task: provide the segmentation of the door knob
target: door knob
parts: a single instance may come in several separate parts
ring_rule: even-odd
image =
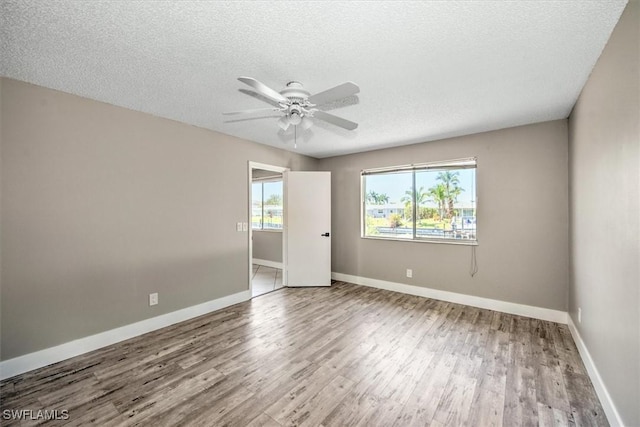
[[[328,237],[331,235],[329,234],[331,233],[327,232],[323,234],[321,234],[321,236]]]

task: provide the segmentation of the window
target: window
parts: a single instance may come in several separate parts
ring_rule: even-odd
[[[254,181],[252,184],[252,228],[255,230],[282,230],[283,226],[283,183],[281,179],[277,181]]]
[[[362,237],[384,238],[400,240],[476,242],[476,158],[434,163],[366,170],[362,171]]]

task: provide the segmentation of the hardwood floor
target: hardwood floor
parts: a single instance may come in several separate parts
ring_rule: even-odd
[[[211,425],[248,426],[315,425],[336,426],[350,425],[511,426],[559,425],[604,426],[608,424],[566,325],[563,325],[381,290],[337,282],[330,288],[282,289],[243,303],[1,382],[1,410],[68,410],[69,420],[50,421],[48,425]],[[2,420],[2,425],[20,425],[17,421]]]

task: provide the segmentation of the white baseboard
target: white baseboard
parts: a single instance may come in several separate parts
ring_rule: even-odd
[[[589,352],[576,327],[571,317],[572,316],[568,316],[568,326],[574,341],[577,347],[582,360],[586,368],[597,395],[602,405],[609,423],[612,427],[621,426],[625,426],[609,393]]]
[[[254,258],[252,260],[252,264],[256,264],[268,267],[280,269],[283,269],[283,264],[282,262],[278,262],[260,259]]]
[[[445,301],[512,314],[565,324],[567,323],[567,313],[562,311],[492,299],[445,291],[429,288],[368,278],[364,277],[332,272],[333,279],[366,286]]]
[[[252,297],[248,290],[165,314],[69,342],[56,346],[0,362],[0,381],[22,373],[36,369],[55,363],[110,345],[162,328],[212,312],[248,300]]]

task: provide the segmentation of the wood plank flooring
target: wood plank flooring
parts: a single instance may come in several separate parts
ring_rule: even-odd
[[[110,425],[299,426],[407,426],[418,425],[441,426],[608,426],[607,420],[566,326],[553,323],[339,282],[330,288],[282,289],[231,307],[7,380],[0,384],[1,410],[24,410],[68,410],[69,419],[48,421],[47,425]],[[39,421],[1,420],[1,425],[36,425]]]

